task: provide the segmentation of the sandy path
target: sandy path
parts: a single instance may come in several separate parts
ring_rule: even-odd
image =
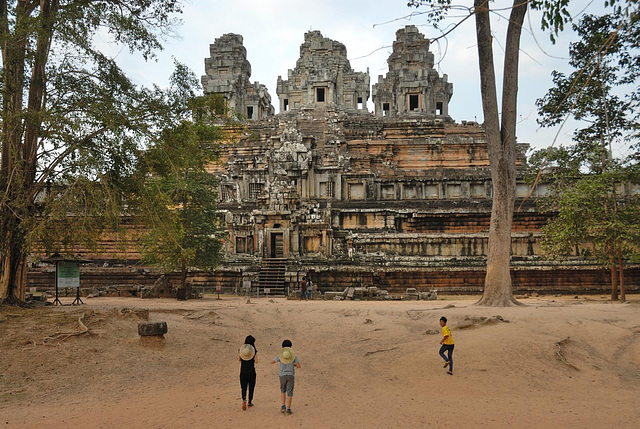
[[[87,306],[30,310],[0,308],[0,425],[9,428],[117,428],[192,428],[225,426],[278,427],[285,425],[332,428],[371,427],[555,427],[572,428],[637,427],[637,411],[640,400],[640,297],[630,304],[611,304],[603,300],[529,299],[526,307],[498,309],[472,306],[472,299],[408,302],[306,302],[259,299],[246,304],[242,298],[226,297],[192,301],[103,298],[87,300]],[[290,338],[303,366],[297,372],[292,416],[280,415],[277,367],[269,364],[284,338]],[[255,336],[259,359],[255,406],[245,412],[240,409],[237,350],[247,333]],[[152,321],[166,320],[170,328],[163,345],[140,345],[137,333],[138,319],[118,310],[124,308],[150,308]],[[454,376],[448,376],[437,353],[440,338],[438,318],[446,314],[456,342]],[[79,312],[85,312],[91,334],[70,338],[56,345],[40,345],[41,340],[52,333],[73,329]],[[507,321],[461,329],[472,318],[498,316]],[[571,337],[563,352],[572,367],[557,359],[555,342]],[[65,317],[66,325],[51,323]]]

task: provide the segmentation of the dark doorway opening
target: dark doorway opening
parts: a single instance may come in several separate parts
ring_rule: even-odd
[[[416,94],[410,94],[409,97],[409,110],[411,111],[418,110],[419,106],[419,96]]]
[[[325,102],[325,88],[317,88],[316,91],[316,101],[319,102]]]
[[[284,258],[284,246],[283,233],[271,233],[271,253],[270,258]]]

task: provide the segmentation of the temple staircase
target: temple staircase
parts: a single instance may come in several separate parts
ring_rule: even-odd
[[[268,289],[268,296],[285,296],[286,292],[285,275],[287,260],[286,258],[263,258],[259,273],[258,281],[259,293],[261,294],[266,293],[265,289]]]

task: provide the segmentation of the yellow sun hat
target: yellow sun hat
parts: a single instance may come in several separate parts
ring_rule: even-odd
[[[252,345],[248,344],[243,344],[245,345],[242,345],[239,351],[239,356],[240,354],[241,359],[246,361],[250,360],[254,357],[255,353],[255,349]]]
[[[295,355],[294,351],[289,347],[283,347],[280,351],[278,356],[279,356],[280,363],[281,362],[285,364],[289,364],[293,362],[294,361],[296,356]]]

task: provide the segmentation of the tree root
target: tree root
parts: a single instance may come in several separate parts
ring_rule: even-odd
[[[570,337],[568,337],[554,344],[557,346],[556,354],[559,360],[560,360],[568,366],[578,371],[579,371],[579,368],[569,363],[568,362],[566,358],[562,353],[562,346],[566,344],[570,341]]]
[[[47,337],[45,337],[40,345],[58,345],[63,341],[73,336],[77,336],[85,334],[89,332],[89,328],[83,323],[85,316],[84,312],[78,317],[78,324],[81,330],[76,332],[66,333],[64,332],[56,333]],[[35,341],[30,342],[34,346],[29,348],[23,348],[22,351],[28,350],[36,347],[39,344]]]
[[[10,295],[5,298],[2,300],[0,300],[0,307],[3,306],[11,306],[23,308],[32,308],[33,306],[32,304],[25,301],[23,301],[10,294]]]
[[[527,305],[517,300],[512,296],[484,296],[473,305],[477,306],[498,307],[526,306]]]

